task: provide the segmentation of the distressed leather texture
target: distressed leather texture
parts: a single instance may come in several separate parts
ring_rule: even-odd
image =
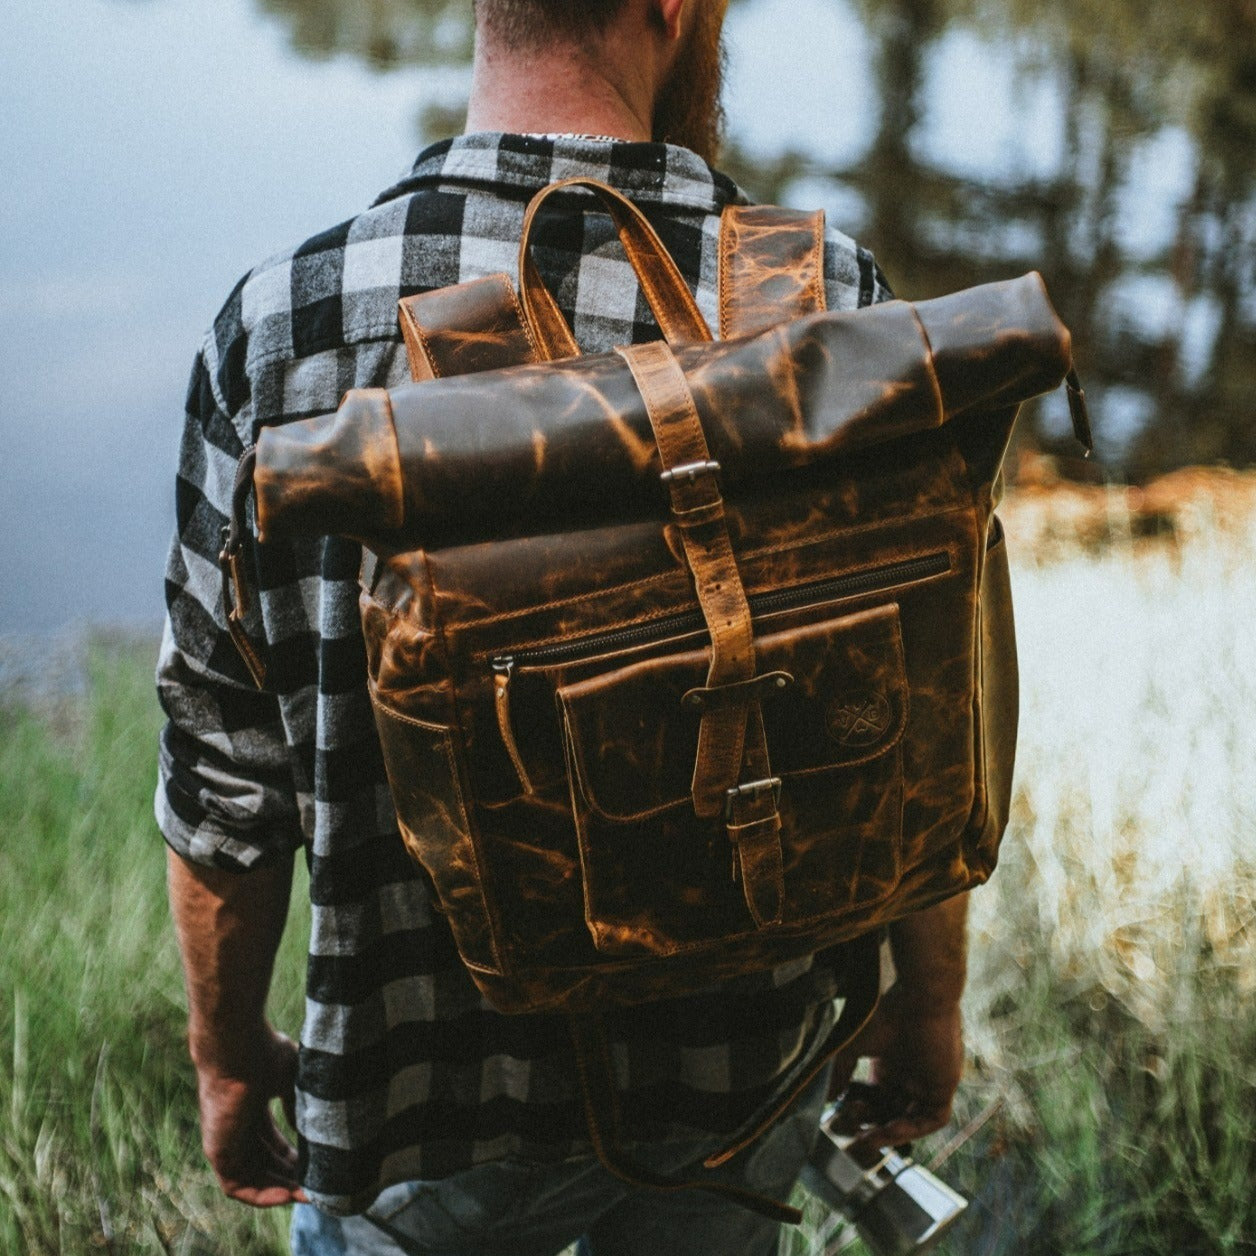
[[[472,977],[501,1011],[570,1010],[670,997],[845,941],[985,881],[993,869],[1010,802],[1019,692],[1006,547],[993,510],[1000,467],[1020,402],[1060,384],[1070,369],[1070,342],[1036,274],[914,305],[898,301],[847,314],[822,311],[822,225],[805,215],[743,212],[725,222],[730,262],[721,265],[721,323],[736,339],[679,343],[688,312],[669,322],[675,343],[580,357],[554,326],[537,333],[545,298],[519,300],[503,275],[406,300],[401,315],[416,384],[348,395],[338,413],[261,432],[253,482],[262,537],[337,531],[369,547],[361,604],[372,698],[405,844],[427,873]],[[650,241],[615,222],[653,280],[652,303],[680,305]],[[720,468],[660,482],[661,472],[713,460]]]
[[[806,213],[770,205],[729,205],[722,213],[719,255],[719,330],[722,341],[753,333],[781,321],[782,312],[810,312],[824,308],[824,211]]]
[[[645,403],[624,360],[609,354],[511,368],[507,378],[492,370],[349,396],[356,413],[352,425],[338,413],[267,430],[259,444],[255,489],[260,533],[336,531],[362,539],[375,551],[420,545],[430,548],[658,517],[666,502],[658,482],[660,466]],[[971,431],[984,477],[1003,455],[989,416],[1058,385],[1068,362],[1068,342],[1037,274],[914,305],[897,300],[860,311],[812,315],[737,341],[677,347],[676,355],[695,400],[711,457],[720,463],[723,491],[730,499],[788,471],[823,477],[820,465],[846,463],[861,449],[875,448],[946,425],[956,439]],[[359,424],[380,432],[365,468]]]

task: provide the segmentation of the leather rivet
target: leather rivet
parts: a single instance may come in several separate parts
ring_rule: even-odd
[[[778,677],[776,680],[776,688],[784,688],[786,685],[786,679],[783,677]]]

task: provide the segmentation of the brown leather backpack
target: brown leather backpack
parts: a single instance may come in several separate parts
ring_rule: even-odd
[[[341,533],[368,547],[361,604],[372,698],[403,838],[428,875],[471,975],[499,1010],[588,1012],[606,1004],[667,998],[844,942],[986,880],[1008,817],[1017,719],[1017,669],[1006,548],[993,508],[1002,461],[1020,402],[1068,380],[1077,434],[1089,446],[1083,399],[1071,368],[1070,341],[1036,274],[917,305],[895,301],[850,313],[824,313],[823,218],[764,207],[727,209],[721,243],[720,341],[712,338],[673,262],[639,210],[603,184],[571,179],[538,193],[524,219],[518,297],[504,274],[408,299],[400,312],[416,384],[349,393],[336,414],[263,431],[239,478],[239,507],[254,487],[258,536]],[[610,212],[666,340],[583,357],[531,261],[528,241],[546,197],[576,183],[595,193]],[[261,681],[230,581],[244,540],[239,511],[223,555],[224,592],[237,638]],[[851,996],[831,1046],[841,1046],[871,1010],[875,987]],[[606,1076],[584,1078],[593,1108]]]

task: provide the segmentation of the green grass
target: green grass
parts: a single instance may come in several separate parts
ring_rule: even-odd
[[[1173,1256],[1256,1252],[1256,1008],[1199,953],[1199,968],[1181,975],[1182,1022],[1166,1032],[1154,1033],[1104,993],[1063,984],[1044,962],[1026,973],[1020,996],[994,1007],[987,1026],[1000,1040],[1007,1063],[996,1069],[980,1059],[970,1060],[953,1127],[916,1147],[917,1158],[926,1165],[967,1123],[990,1117],[936,1173],[971,1199],[970,1207],[938,1250],[956,1256]],[[804,1232],[788,1249],[798,1256],[817,1251]],[[808,1224],[821,1220],[813,1205]]]
[[[1163,1033],[1150,1030],[1104,992],[1065,985],[1044,964],[1027,974],[1022,997],[995,1008],[990,1027],[1003,1038],[1005,1066],[997,1070],[974,1061],[960,1103],[960,1123],[1001,1099],[1003,1108],[940,1172],[976,1201],[948,1252],[1131,1255],[1256,1251],[1256,1012],[1199,952],[1197,967],[1181,978],[1183,1021]]]
[[[1013,819],[997,876],[973,897],[971,978],[965,1011],[971,1057],[953,1127],[916,1149],[926,1164],[969,1123],[988,1116],[940,1170],[974,1202],[943,1252],[1000,1256],[1156,1256],[1256,1252],[1256,803],[1256,635],[1249,629],[1256,602],[1256,534],[1193,542],[1180,552],[1121,545],[1022,562],[1015,572],[1022,665],[1022,731]],[[282,1253],[287,1215],[253,1212],[221,1199],[200,1154],[191,1071],[183,1045],[183,990],[165,908],[164,850],[150,815],[158,715],[151,691],[151,651],[109,646],[89,651],[87,695],[49,711],[0,704],[0,1253]],[[306,915],[300,874],[273,1002],[276,1024],[297,1030]],[[804,1229],[787,1244],[797,1256],[813,1248]]]
[[[7,1253],[264,1253],[283,1251],[285,1216],[250,1212],[219,1197],[200,1152],[191,1068],[185,1052],[183,990],[166,909],[163,845],[151,817],[157,713],[151,684],[151,650],[113,646],[90,651],[88,697],[74,708],[35,714],[13,705],[0,707],[0,1157],[0,1251]],[[276,1020],[295,1029],[300,1006],[298,946],[287,946],[276,987]]]

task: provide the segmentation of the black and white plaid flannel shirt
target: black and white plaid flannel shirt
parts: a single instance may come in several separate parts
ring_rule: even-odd
[[[312,1198],[333,1212],[357,1212],[393,1181],[440,1177],[507,1154],[549,1159],[587,1150],[564,1019],[499,1016],[479,996],[398,837],[367,694],[357,604],[360,549],[342,539],[253,547],[259,607],[250,626],[269,643],[268,692],[255,691],[224,629],[216,558],[238,457],[263,427],[332,411],[349,388],[397,385],[409,377],[396,319],[398,297],[514,268],[523,212],[530,195],[551,180],[579,174],[604,179],[643,207],[692,286],[707,322],[715,327],[719,212],[742,193],[688,150],[656,144],[478,134],[436,144],[371,209],[250,271],[228,298],[194,363],[177,477],[177,530],[166,575],[168,618],[157,675],[167,723],[161,738],[157,817],[168,844],[189,860],[242,871],[305,850],[311,875],[312,924],[297,1095],[303,1181]],[[840,976],[821,956],[690,999],[631,1009],[614,1016],[615,1062],[634,1138],[660,1139],[735,1131],[802,1063],[830,1018]],[[656,338],[657,328],[604,214],[547,214],[538,237],[537,261],[585,352]],[[827,297],[831,310],[865,305],[889,295],[871,256],[831,228],[826,241]]]

